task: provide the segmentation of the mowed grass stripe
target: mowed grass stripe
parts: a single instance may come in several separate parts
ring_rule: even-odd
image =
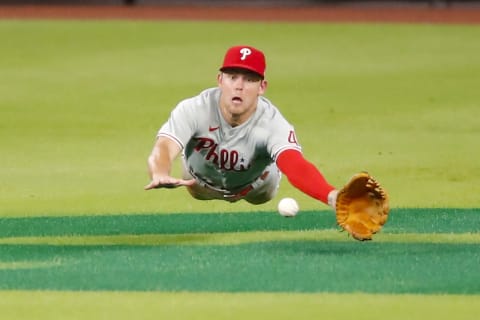
[[[477,270],[480,263],[480,248],[479,244],[367,242],[351,241],[279,241],[248,243],[232,245],[190,245],[148,246],[116,245],[112,246],[0,245],[0,255],[3,268],[0,272],[0,289],[57,290],[195,291],[228,292],[339,292],[453,294],[480,294],[480,282]]]
[[[85,236],[100,235],[126,235],[208,233],[248,232],[259,231],[325,230],[335,228],[336,223],[333,211],[304,211],[294,218],[283,218],[275,212],[257,212],[186,214],[155,214],[103,216],[91,215],[91,216],[0,218],[0,237],[60,236],[81,235]],[[427,209],[405,208],[403,209],[392,209],[389,220],[385,226],[384,232],[391,233],[480,233],[480,209]]]
[[[211,320],[224,319],[238,320],[253,319],[328,319],[345,320],[354,318],[360,320],[386,319],[393,320],[402,320],[406,319],[417,320],[433,319],[440,320],[471,320],[476,318],[480,312],[479,296],[451,295],[407,295],[351,294],[319,293],[315,294],[291,293],[217,293],[203,292],[199,293],[131,292],[12,291],[0,291],[0,308],[5,319],[114,319],[118,320],[129,319],[207,319]]]
[[[0,219],[0,233],[3,237],[28,236],[94,235],[149,234],[174,234],[197,233],[236,232],[287,230],[307,230],[331,228],[335,226],[335,218],[332,212],[321,211],[319,212],[304,212],[293,219],[284,218],[274,212],[206,213],[156,214],[101,216],[94,215],[86,216],[48,217],[6,218]]]
[[[153,246],[172,245],[176,246],[183,245],[231,245],[249,243],[279,241],[355,241],[345,232],[331,229],[327,230],[285,231],[264,231],[224,233],[201,233],[154,235],[150,234],[140,235],[79,236],[56,236],[34,237],[22,237],[0,238],[0,244],[21,245],[88,246],[114,246],[118,245],[127,246]],[[401,243],[475,243],[480,244],[480,233],[443,233],[419,234],[411,233],[399,234],[382,232],[374,236],[374,242],[388,243],[392,242]]]

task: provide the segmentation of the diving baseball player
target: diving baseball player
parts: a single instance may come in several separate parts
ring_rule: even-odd
[[[282,174],[286,176],[292,185],[308,195],[334,207],[336,199],[337,190],[328,183],[316,167],[304,158],[293,127],[282,115],[275,105],[263,96],[267,88],[265,55],[259,50],[250,46],[234,46],[227,51],[217,79],[218,87],[206,89],[197,96],[183,100],[174,108],[167,122],[163,124],[158,132],[156,142],[148,159],[148,164],[151,181],[144,189],[186,187],[194,198],[202,200],[223,199],[231,202],[243,199],[253,204],[260,204],[271,200],[276,194]],[[181,153],[184,171],[181,179],[170,176],[172,163]]]
[[[303,192],[331,206],[335,211],[338,225],[357,240],[371,240],[373,235],[379,231],[387,220],[389,212],[389,198],[387,193],[375,179],[365,172],[354,175],[346,185],[338,190],[329,184],[315,166],[304,158],[293,127],[270,101],[263,96],[267,88],[265,77],[265,58],[262,52],[250,46],[234,46],[227,51],[217,79],[218,87],[205,90],[198,95],[181,101],[173,110],[168,120],[158,131],[156,143],[148,160],[151,181],[144,189],[186,187],[194,198],[202,200],[222,199],[233,202],[243,199],[253,204],[265,203],[276,195],[282,173],[286,176],[291,184]],[[181,153],[183,160],[183,178],[179,179],[170,175],[172,163]]]

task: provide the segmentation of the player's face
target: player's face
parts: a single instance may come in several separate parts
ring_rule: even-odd
[[[222,91],[220,102],[223,111],[234,117],[244,117],[244,122],[254,112],[257,104],[258,96],[264,94],[267,86],[267,81],[253,73],[238,71],[228,71],[228,73],[223,72],[218,75],[218,84]]]

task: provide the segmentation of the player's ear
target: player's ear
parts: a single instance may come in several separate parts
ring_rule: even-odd
[[[223,73],[221,72],[220,71],[217,75],[217,84],[220,86],[223,76]]]
[[[263,80],[265,79],[261,80],[259,90],[259,95],[263,95],[265,92],[268,86],[268,84],[267,80]]]

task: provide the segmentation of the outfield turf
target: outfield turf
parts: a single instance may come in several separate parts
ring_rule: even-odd
[[[146,162],[157,130],[179,100],[196,94],[206,87],[215,85],[216,72],[226,48],[234,43],[249,43],[263,49],[268,56],[267,76],[271,83],[267,93],[294,125],[306,156],[319,167],[333,184],[342,185],[354,172],[368,169],[392,194],[392,207],[480,207],[480,187],[475,179],[479,176],[478,119],[480,115],[478,81],[480,74],[480,28],[476,26],[297,24],[89,21],[0,21],[1,52],[0,129],[2,152],[0,159],[1,215],[44,215],[169,212],[250,211],[252,206],[241,203],[233,205],[184,201],[185,190],[166,192],[145,192],[142,187],[147,183]],[[295,196],[304,209],[318,209],[318,203],[296,191],[284,181],[279,195]],[[274,210],[276,203],[269,203],[254,210]],[[211,40],[205,41],[204,34],[209,34]]]
[[[219,292],[364,292],[369,293],[480,294],[479,275],[474,271],[480,264],[480,238],[476,228],[480,223],[480,212],[476,210],[400,210],[392,212],[392,220],[374,242],[360,243],[335,230],[332,212],[305,212],[300,216],[289,219],[268,212],[195,215],[102,216],[69,218],[26,218],[1,220],[3,237],[0,241],[0,289],[71,290],[196,291]],[[457,219],[444,219],[455,214]],[[449,232],[450,238],[441,235]],[[465,226],[465,221],[469,221],[471,226]]]
[[[477,271],[480,264],[480,187],[475,179],[480,175],[479,120],[480,30],[478,26],[346,24],[78,21],[10,21],[0,21],[0,291],[1,318],[15,319],[130,319],[134,318],[219,319],[289,319],[294,318],[359,319],[476,319],[480,311],[480,278]],[[392,214],[385,228],[372,242],[360,243],[337,230],[331,210],[296,191],[283,179],[279,196],[294,196],[303,210],[295,219],[284,219],[275,212],[276,201],[256,207],[243,203],[203,202],[191,200],[184,190],[143,191],[147,179],[146,162],[156,131],[178,101],[215,84],[215,74],[227,46],[244,42],[264,49],[268,58],[269,96],[294,125],[305,154],[336,185],[340,186],[355,172],[368,169],[391,194]]]

